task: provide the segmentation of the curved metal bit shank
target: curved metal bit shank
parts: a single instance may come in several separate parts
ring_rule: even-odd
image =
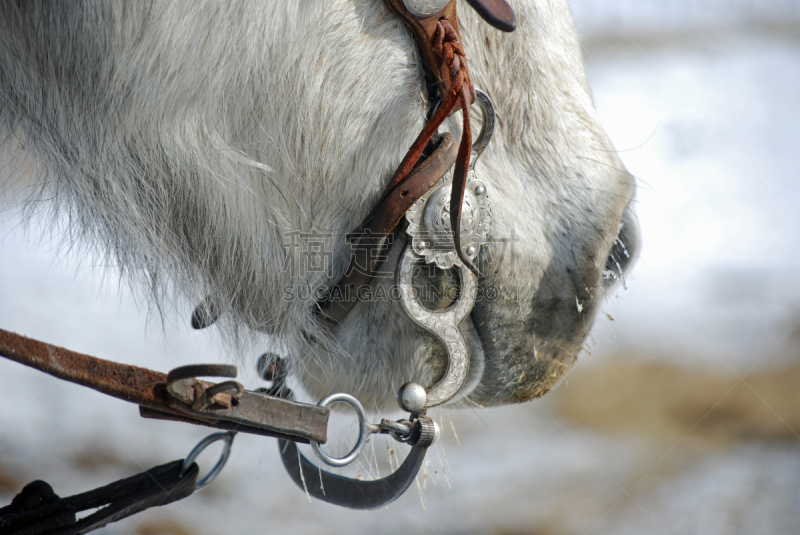
[[[378,508],[393,502],[405,492],[414,481],[423,463],[427,447],[412,447],[407,457],[398,470],[381,479],[368,481],[353,479],[341,476],[322,470],[307,459],[299,450],[296,443],[278,440],[279,451],[285,468],[293,481],[310,495],[325,502],[353,509],[365,510]]]
[[[469,367],[469,354],[467,342],[460,328],[460,324],[470,313],[475,303],[477,292],[477,278],[465,265],[460,265],[461,290],[458,300],[446,310],[434,311],[425,308],[413,290],[413,269],[423,259],[414,252],[411,246],[406,246],[398,265],[398,285],[400,289],[402,303],[409,316],[419,325],[435,334],[446,346],[448,357],[447,369],[441,380],[427,391],[427,401],[424,408],[440,405],[451,399],[459,390],[467,378]]]
[[[480,89],[476,87],[476,102],[481,110],[482,114],[482,126],[477,138],[473,145],[473,157],[469,165],[474,168],[477,161],[491,140],[495,129],[496,121],[496,115],[493,103],[488,95]]]

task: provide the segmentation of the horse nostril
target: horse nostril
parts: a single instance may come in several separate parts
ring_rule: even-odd
[[[637,219],[629,205],[625,210],[615,239],[605,265],[603,273],[603,284],[608,288],[619,282],[626,288],[625,275],[630,269],[638,255],[640,247],[639,227]]]

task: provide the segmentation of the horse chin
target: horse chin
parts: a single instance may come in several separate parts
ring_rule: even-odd
[[[544,263],[540,247],[526,248],[515,262],[521,266],[542,265],[532,276],[530,269],[489,275],[480,281],[479,297],[471,313],[461,325],[469,350],[469,374],[456,395],[444,405],[449,408],[492,406],[523,402],[542,396],[556,386],[577,359],[585,339],[606,296],[620,285],[635,262],[640,243],[637,219],[628,205],[619,209],[617,220],[608,223],[607,232],[594,243],[592,254],[580,255],[557,254]],[[318,346],[315,358],[304,359],[300,381],[316,399],[337,391],[353,392],[366,406],[379,411],[397,409],[396,394],[403,382],[415,381],[430,389],[444,376],[449,358],[443,344],[432,334],[416,326],[398,302],[363,302],[355,307],[343,325],[335,331],[335,346],[345,351],[341,355],[327,346]],[[435,277],[414,282],[447,288],[455,282],[448,272],[435,270]],[[388,264],[395,264],[404,243],[390,253]],[[449,306],[450,301],[426,303],[434,310]],[[388,289],[395,280],[391,274],[378,281]],[[450,295],[446,291],[435,295]]]

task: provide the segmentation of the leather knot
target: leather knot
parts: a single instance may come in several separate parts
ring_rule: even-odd
[[[461,246],[460,225],[462,206],[472,149],[472,136],[470,120],[470,106],[474,99],[474,88],[470,79],[467,61],[457,33],[446,18],[441,18],[437,22],[431,41],[431,50],[438,63],[441,86],[444,90],[440,96],[441,104],[412,145],[396,172],[390,188],[396,188],[410,173],[421,157],[424,149],[441,124],[457,107],[461,108],[463,120],[462,136],[455,164],[450,203],[450,220],[456,252],[463,263],[477,275],[481,275]]]
[[[474,88],[471,82],[466,57],[458,36],[448,20],[443,18],[437,21],[435,32],[432,41],[432,50],[439,63],[439,70],[445,90],[446,95],[452,86],[459,87],[465,83],[469,86],[469,98],[470,104],[474,99]]]

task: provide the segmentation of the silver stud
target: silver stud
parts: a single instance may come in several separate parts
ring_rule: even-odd
[[[475,191],[476,195],[481,196],[485,194],[486,193],[486,189],[484,185],[478,185],[477,187],[476,185]]]
[[[409,12],[415,16],[424,18],[429,17],[437,13],[446,7],[450,0],[403,0],[404,5]]]
[[[420,250],[424,250],[427,246],[426,242],[421,240],[417,242],[416,241],[417,247]]]
[[[416,412],[422,409],[425,405],[427,401],[427,395],[424,387],[419,384],[412,382],[410,382],[403,385],[400,389],[398,395],[398,402],[401,408],[409,412]]]
[[[471,257],[475,255],[477,251],[475,247],[471,245],[467,247],[466,251],[467,255]]]

